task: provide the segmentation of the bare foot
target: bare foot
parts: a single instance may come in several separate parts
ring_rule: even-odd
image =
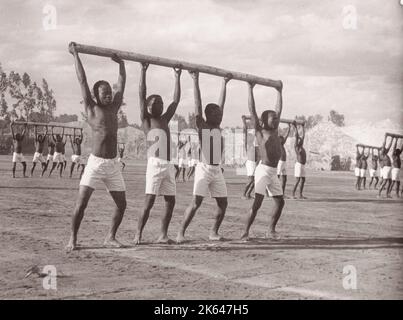
[[[222,241],[224,238],[221,236],[217,234],[210,234],[209,236],[209,240],[214,241]]]
[[[275,231],[269,231],[271,232],[267,232],[265,236],[268,239],[277,240],[281,239],[281,237],[279,233]]]
[[[186,240],[183,234],[178,234],[176,239],[176,243],[178,244],[182,244],[182,243],[186,242]]]
[[[111,238],[109,238],[105,240],[103,244],[106,247],[116,248],[120,248],[124,247],[124,245],[115,239]]]
[[[156,243],[163,244],[172,244],[175,242],[166,236],[161,236],[157,239]]]
[[[135,245],[140,245],[141,243],[141,235],[136,235],[134,241],[133,240],[134,244]]]
[[[299,199],[303,199],[301,200],[306,199],[307,199],[305,196],[301,195],[300,194]]]
[[[75,240],[71,238],[69,241],[68,245],[65,248],[66,252],[69,253],[72,251],[76,250],[77,249],[77,245],[76,240]]]
[[[241,237],[241,241],[242,240],[246,242],[250,241],[249,234],[248,233],[244,233]]]

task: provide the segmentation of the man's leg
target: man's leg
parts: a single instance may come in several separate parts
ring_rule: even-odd
[[[180,169],[178,165],[174,165],[176,171],[175,176],[175,180],[177,181],[180,171]]]
[[[294,186],[293,193],[293,198],[296,198],[295,193],[300,182],[301,178],[299,177],[297,177],[297,180]]]
[[[377,190],[377,186],[379,181],[379,178],[377,177],[375,177],[375,180],[374,189]]]
[[[400,197],[399,190],[400,192],[400,182],[398,179],[396,182],[396,196],[399,197]]]
[[[75,166],[75,162],[72,162],[71,165],[69,178],[72,178],[73,172]]]
[[[363,187],[364,191],[366,188],[366,179],[365,175],[362,179]]]
[[[105,246],[120,247],[124,246],[116,240],[116,234],[119,227],[123,218],[124,213],[126,208],[126,198],[125,191],[111,191],[109,192],[113,199],[116,205],[112,218],[112,221],[110,231],[105,240],[104,243]]]
[[[267,236],[271,238],[276,238],[277,236],[277,232],[276,234],[275,228],[280,217],[285,203],[283,196],[274,196],[273,199],[274,205],[272,211],[272,215],[268,233]]]
[[[28,177],[26,175],[26,171],[27,165],[25,161],[22,162],[23,170],[23,174],[24,178]]]
[[[355,186],[356,190],[360,190],[360,178],[358,175],[357,177]]]
[[[392,198],[391,194],[392,188],[392,182],[391,178],[388,178],[387,181],[388,181],[388,185],[386,191],[387,189],[387,198]]]
[[[248,213],[246,217],[245,228],[242,236],[240,238],[248,242],[249,238],[249,234],[250,228],[255,219],[256,215],[262,204],[264,197],[264,195],[257,193],[255,193],[255,198],[251,208]]]
[[[64,164],[65,163],[61,162],[59,164],[58,162],[59,176],[61,178],[62,178],[63,168],[64,168]]]
[[[52,163],[52,167],[49,173],[48,177],[50,177],[52,173],[56,167],[58,163],[54,162]]]
[[[383,183],[382,181],[381,186],[378,193],[378,197],[381,197],[381,194],[382,192],[385,188],[387,184],[388,180],[389,179],[383,179]]]
[[[80,177],[80,181],[84,172],[85,166],[84,164],[81,164],[82,170],[81,168]]]
[[[285,190],[287,181],[287,175],[283,175],[281,176],[282,178],[281,183],[282,181],[282,186],[283,194],[285,194]]]
[[[182,179],[183,177],[183,182],[185,182],[185,180],[186,168],[184,167],[182,168],[183,172],[182,171],[183,176]]]
[[[33,176],[34,170],[36,166],[36,162],[33,162],[30,174],[31,178]]]
[[[203,200],[203,196],[194,195],[191,203],[187,208],[185,211],[183,220],[180,227],[176,241],[177,243],[181,243],[185,241],[185,234],[186,230],[194,216],[196,212],[200,206]]]
[[[13,178],[15,178],[16,166],[16,162],[13,162],[12,172],[13,176]]]
[[[223,221],[228,203],[227,197],[218,197],[217,199],[216,197],[217,209],[214,217],[215,219],[213,226],[210,232],[209,239],[215,241],[223,240],[222,239],[222,238],[218,233],[218,231],[222,222]]]
[[[371,187],[374,180],[374,178],[372,175],[369,185],[369,190],[371,190]]]
[[[305,199],[307,198],[303,196],[303,191],[306,179],[305,177],[301,177],[300,192],[299,198],[301,199]]]
[[[253,177],[252,175],[252,182],[250,186],[249,191],[248,191],[246,196],[249,200],[250,199],[252,198],[251,194],[253,191],[255,187],[254,175]]]
[[[72,227],[71,236],[68,244],[66,250],[69,252],[76,249],[77,245],[77,236],[80,225],[84,215],[84,212],[87,206],[89,200],[94,190],[94,189],[87,186],[80,186],[78,196],[73,215],[72,220]]]
[[[145,225],[149,217],[150,212],[153,206],[155,201],[156,195],[150,194],[146,194],[145,202],[144,207],[143,213],[140,215],[137,227],[137,230],[134,241],[135,244],[141,244],[142,233]]]
[[[67,164],[67,160],[64,160],[63,165],[64,163],[63,170],[66,170]]]
[[[175,196],[164,196],[165,204],[165,213],[162,218],[161,225],[161,234],[157,241],[159,243],[164,243],[168,244],[172,243],[172,240],[168,238],[168,229],[172,216],[175,205]]]
[[[243,196],[246,198],[247,198],[247,196],[248,192],[251,187],[252,184],[254,184],[254,181],[253,176],[248,176],[248,181],[245,188]]]

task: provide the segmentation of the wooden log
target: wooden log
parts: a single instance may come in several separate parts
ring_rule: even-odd
[[[280,121],[280,123],[284,123],[291,124],[295,121],[297,124],[298,125],[305,125],[305,121],[301,120],[292,120],[281,118]],[[246,121],[250,121],[251,120],[251,116],[249,115],[243,115],[242,118],[245,126]]]
[[[279,88],[282,86],[282,82],[278,80],[274,80],[249,74],[227,70],[206,65],[199,64],[182,61],[147,55],[131,52],[86,45],[76,43],[76,48],[77,52],[85,54],[107,57],[111,57],[114,55],[118,55],[121,59],[144,63],[148,63],[161,66],[173,68],[175,67],[179,67],[184,70],[196,71],[221,77],[224,77],[231,73],[232,79],[249,82],[261,85],[275,88]]]
[[[394,138],[403,139],[403,135],[399,134],[391,133],[386,132],[388,133],[385,133],[385,136],[389,136]]]
[[[365,148],[374,149],[380,149],[380,147],[369,145],[361,144],[357,144],[356,146]]]
[[[37,122],[27,121],[29,122],[19,121],[15,121],[10,124],[24,125],[25,124],[33,126],[44,126],[61,128],[72,129],[76,129],[80,130],[82,129],[81,127],[77,127],[62,125],[60,123],[52,122],[47,123]]]

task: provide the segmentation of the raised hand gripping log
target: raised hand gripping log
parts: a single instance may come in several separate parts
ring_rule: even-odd
[[[184,70],[193,71],[209,74],[222,77],[227,77],[230,73],[233,79],[243,81],[250,82],[264,86],[272,87],[277,89],[281,88],[281,81],[266,78],[244,73],[236,72],[214,67],[205,65],[176,60],[153,56],[145,55],[137,53],[105,48],[95,46],[91,46],[75,43],[75,48],[78,53],[108,57],[118,56],[122,59],[143,63],[147,63],[166,67],[175,68],[179,67]]]

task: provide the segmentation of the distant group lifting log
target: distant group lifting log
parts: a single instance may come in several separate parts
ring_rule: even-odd
[[[305,125],[305,121],[303,120],[295,120],[285,119],[281,118],[280,120],[280,124],[281,123],[291,124],[295,122],[298,125],[304,126]],[[244,121],[249,120],[251,120],[251,117],[249,116],[244,115],[243,117],[242,115],[242,119],[244,119]]]
[[[107,57],[111,57],[117,54],[121,59],[144,63],[148,63],[161,66],[175,68],[179,67],[184,70],[195,71],[222,77],[226,77],[231,73],[232,79],[249,82],[265,86],[276,88],[281,88],[281,81],[277,80],[273,80],[244,73],[236,72],[210,66],[182,61],[146,55],[136,53],[105,48],[94,46],[90,46],[76,43],[75,49],[79,53]]]
[[[22,125],[26,125],[24,124],[35,126],[45,126],[57,128],[74,129],[82,130],[82,128],[81,127],[77,127],[62,125],[59,123],[53,122],[46,123],[30,121],[25,122],[23,121],[14,121],[13,124]]]
[[[390,137],[399,139],[403,139],[403,135],[399,134],[390,133],[386,132],[385,135],[385,137],[390,136]]]
[[[369,145],[361,144],[356,144],[357,147],[360,147],[372,149],[380,149],[380,147],[373,146]]]

